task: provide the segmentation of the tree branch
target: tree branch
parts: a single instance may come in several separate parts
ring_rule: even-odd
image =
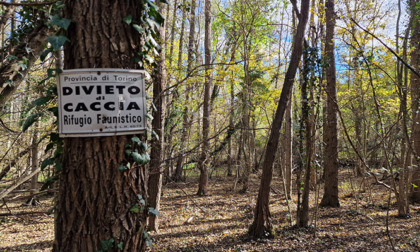
[[[28,3],[24,3],[8,2],[0,1],[0,5],[7,6],[35,6],[52,5],[54,4],[58,1],[42,2]]]
[[[388,46],[380,39],[375,35],[361,26],[352,18],[349,19],[357,26],[365,32],[370,35],[377,40],[391,52],[395,57],[411,71],[419,77],[420,77],[420,73],[418,72],[411,66],[406,62],[392,49]]]

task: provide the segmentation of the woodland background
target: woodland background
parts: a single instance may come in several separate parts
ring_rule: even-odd
[[[145,239],[159,251],[292,251],[296,249],[314,251],[336,250],[355,251],[416,251],[420,249],[419,209],[420,195],[420,112],[420,1],[382,0],[303,1],[261,0],[173,0],[169,3],[141,0],[146,14],[142,24],[136,25],[129,14],[120,20],[144,36],[137,63],[148,72],[147,79],[149,129],[144,139],[132,138],[133,142],[151,144],[143,149],[151,154],[143,157],[138,161],[147,165],[149,176],[147,205],[152,207],[148,223],[152,237]],[[0,251],[43,251],[52,248],[54,203],[57,196],[59,175],[62,170],[63,143],[57,135],[56,77],[63,65],[62,46],[73,38],[64,36],[72,21],[61,16],[62,2],[14,1],[1,3],[0,30],[1,34],[0,139]],[[102,250],[115,245],[113,240],[102,240]],[[282,116],[276,117],[278,107],[282,109]],[[114,167],[122,172],[131,167]],[[37,230],[31,236],[28,228]]]

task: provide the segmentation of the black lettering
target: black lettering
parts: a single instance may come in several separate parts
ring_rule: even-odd
[[[114,86],[105,86],[105,94],[114,94]]]
[[[94,88],[94,86],[88,86],[90,87],[82,86],[82,88],[86,95],[87,93],[87,95],[91,94]]]
[[[88,111],[88,109],[84,103],[78,103],[75,109],[76,112],[81,111]]]
[[[94,111],[100,111],[101,108],[100,107],[101,103],[99,102],[94,102],[90,105],[90,109],[92,109]]]
[[[118,94],[123,94],[123,89],[124,91],[125,86],[116,86],[114,87],[118,90]]]
[[[131,86],[128,88],[128,92],[133,95],[139,94],[141,90],[140,89],[140,88],[135,86]]]
[[[109,103],[105,103],[104,106],[105,109],[110,111],[114,111],[115,109],[115,103],[113,102],[107,102]]]
[[[63,107],[65,111],[69,112],[73,112],[72,104],[73,105],[72,103],[68,103],[63,106]]]
[[[71,95],[73,91],[70,87],[63,87],[63,95],[67,96],[65,95]]]
[[[126,109],[127,110],[140,110],[140,108],[136,102],[130,102]]]

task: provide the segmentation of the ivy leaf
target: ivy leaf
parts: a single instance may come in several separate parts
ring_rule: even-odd
[[[142,148],[146,151],[149,149],[147,145],[145,144],[147,143],[142,142],[141,144]]]
[[[41,53],[40,58],[41,61],[45,61],[46,57],[50,54],[49,53],[53,52],[53,48],[50,47],[48,48]]]
[[[158,6],[149,0],[144,0],[144,2],[148,4],[150,8],[154,10],[155,11],[159,10]]]
[[[48,69],[47,72],[47,76],[51,78],[52,77],[56,77],[58,73],[59,74],[63,72],[63,70],[59,68],[54,68],[56,69]]]
[[[135,205],[130,208],[130,212],[135,213],[139,213],[140,212],[140,208],[138,204]]]
[[[123,242],[121,242],[117,244],[117,248],[120,248],[118,249],[123,250]]]
[[[111,238],[108,240],[101,240],[101,244],[102,250],[107,251],[114,247],[114,240],[115,239]]]
[[[48,166],[54,164],[55,159],[50,157],[51,158],[48,158],[42,161],[41,166],[41,171],[42,171]]]
[[[131,140],[136,143],[140,144],[141,141],[140,140],[138,137],[132,137]]]
[[[58,180],[58,176],[55,176],[47,178],[43,185],[42,186],[40,190],[41,191],[48,189],[48,187],[50,187],[54,182]]]
[[[66,36],[61,35],[55,36],[55,35],[47,38],[47,43],[48,41],[51,45],[54,51],[59,51],[66,41],[70,41],[69,40]]]
[[[52,101],[52,97],[46,96],[48,97],[41,97],[32,102],[32,105],[36,106],[40,106],[45,104],[49,102],[51,99]]]
[[[128,170],[129,169],[125,166],[121,165],[120,167],[119,165],[119,170],[122,171]]]
[[[160,216],[160,212],[154,208],[150,207],[148,209],[149,213],[151,213],[159,217]]]
[[[151,120],[155,119],[154,118],[152,115],[148,114],[146,114],[146,117]]]
[[[43,113],[38,113],[31,115],[27,118],[26,119],[24,123],[23,122],[22,130],[23,132],[27,130],[31,125],[37,121],[37,119],[43,115]]]
[[[6,58],[6,60],[10,61],[14,60],[18,60],[18,57],[17,57],[13,55],[8,55]]]
[[[11,87],[15,84],[14,83],[12,80],[6,80],[5,83],[7,83],[8,86]]]
[[[125,23],[130,24],[132,23],[132,17],[133,16],[129,15],[125,17],[124,16],[123,20]]]
[[[145,32],[145,30],[143,28],[136,24],[133,25],[133,26],[140,34],[144,34]]]
[[[155,27],[158,31],[160,29],[160,25],[155,21],[151,19],[147,18],[146,17],[146,21],[152,29],[153,28]]]
[[[132,151],[128,149],[125,150],[126,155],[131,155],[132,153]]]
[[[61,16],[55,15],[51,17],[51,20],[48,24],[48,25],[53,26],[57,26],[66,30],[67,30],[70,24],[71,24],[71,20],[69,19],[59,17]]]
[[[25,63],[21,62],[17,62],[17,63],[21,68],[23,71],[27,69],[27,65]]]
[[[157,140],[159,141],[159,136],[153,129],[152,131],[152,137],[153,135],[156,139]]]
[[[143,155],[137,152],[132,152],[131,155],[136,163],[145,164],[145,160]]]

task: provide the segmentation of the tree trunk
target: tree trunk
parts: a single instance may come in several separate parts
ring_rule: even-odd
[[[172,67],[173,57],[174,44],[175,34],[176,19],[177,13],[177,7],[178,3],[177,0],[175,0],[173,6],[173,13],[172,22],[170,44],[169,61],[169,66]],[[169,14],[169,7],[168,9],[168,16]],[[165,20],[166,22],[169,20]]]
[[[197,195],[202,196],[207,195],[208,176],[209,170],[209,154],[210,144],[209,140],[210,120],[210,91],[212,83],[211,70],[212,69],[210,65],[211,61],[211,19],[210,14],[211,8],[211,4],[210,0],[205,0],[205,39],[204,43],[205,53],[205,77],[206,77],[204,90],[203,113],[203,126],[202,130],[203,142],[202,147],[201,160],[199,164],[200,176],[199,183],[199,187]]]
[[[297,69],[299,65],[303,48],[303,40],[305,32],[306,24],[308,20],[309,6],[309,0],[302,0],[299,22],[293,41],[293,46],[291,58],[288,69],[286,73],[283,88],[273,122],[265,153],[265,157],[262,169],[262,174],[253,223],[249,230],[249,235],[256,238],[266,236],[272,236],[272,226],[270,218],[271,218],[269,207],[270,188],[272,179],[273,169],[273,164],[277,151],[280,133],[281,128],[285,112],[290,101],[294,81]]]
[[[412,179],[412,191],[410,197],[413,202],[420,202],[420,133],[420,81],[419,77],[415,74],[411,73],[410,83],[411,85],[412,114],[413,118],[412,131],[412,138],[414,149],[414,159],[417,165],[414,169]],[[413,49],[411,52],[411,64],[417,72],[420,68],[420,23],[417,17],[420,15],[420,11],[417,6],[420,4],[419,0],[410,0],[411,20],[411,30],[412,28],[411,46]]]
[[[335,46],[334,39],[335,16],[334,7],[334,0],[326,0],[326,32],[325,55],[325,61],[328,62],[326,72],[327,78],[327,85],[326,89],[327,95],[327,104],[326,127],[324,130],[325,140],[324,167],[325,177],[324,194],[320,205],[326,207],[340,207],[338,196],[338,139],[337,116],[337,111],[336,106],[337,101],[336,78],[335,58],[334,51]]]
[[[60,180],[55,226],[55,239],[52,251],[97,251],[102,249],[101,244],[105,241],[112,243],[113,247],[107,251],[144,251],[146,247],[146,231],[147,209],[137,213],[131,210],[133,206],[142,204],[139,197],[147,201],[147,185],[148,173],[145,167],[133,163],[130,169],[123,172],[119,170],[119,166],[133,161],[125,155],[126,144],[133,144],[128,136],[112,136],[108,137],[64,138],[64,147]],[[95,0],[91,1],[73,0],[65,0],[64,16],[72,21],[66,35],[71,41],[64,46],[64,65],[66,69],[89,68],[123,68],[135,69],[140,66],[134,61],[137,53],[141,51],[141,36],[134,28],[123,21],[124,17],[131,15],[134,20],[140,20],[145,6],[137,1],[125,1]]]
[[[151,145],[152,147],[151,152],[150,173],[148,185],[149,206],[157,210],[160,210],[160,203],[162,187],[163,169],[162,165],[164,133],[164,118],[165,112],[164,97],[162,92],[165,88],[166,74],[165,57],[166,59],[165,49],[166,45],[165,38],[165,30],[166,26],[165,23],[161,25],[159,33],[160,35],[160,40],[159,42],[160,46],[159,55],[156,60],[157,66],[153,71],[153,99],[156,110],[153,110],[152,114],[153,118],[152,123],[152,130],[157,133],[158,138],[153,137]],[[154,213],[149,216],[149,229],[157,232],[159,225],[157,217]],[[164,4],[158,2],[160,10],[164,10]]]
[[[292,150],[293,146],[293,142],[292,111],[292,107],[293,101],[292,103],[292,99],[289,103],[285,113],[285,117],[284,122],[285,120],[284,128],[285,126],[284,134],[284,138],[282,142],[282,148],[281,146],[282,151],[281,166],[283,181],[285,189],[286,194],[288,199],[291,199],[292,191],[292,180],[293,152]]]
[[[190,97],[190,89],[187,83],[186,89],[185,106],[183,114],[183,125],[181,137],[180,152],[179,156],[177,160],[176,169],[174,176],[174,181],[181,181],[182,179],[183,166],[184,166],[185,153],[184,153],[187,140],[189,121],[189,104],[188,104]],[[190,30],[188,48],[188,52],[187,75],[191,71],[193,60],[193,50],[195,34],[195,17],[196,1],[192,0],[191,6],[190,19]]]

